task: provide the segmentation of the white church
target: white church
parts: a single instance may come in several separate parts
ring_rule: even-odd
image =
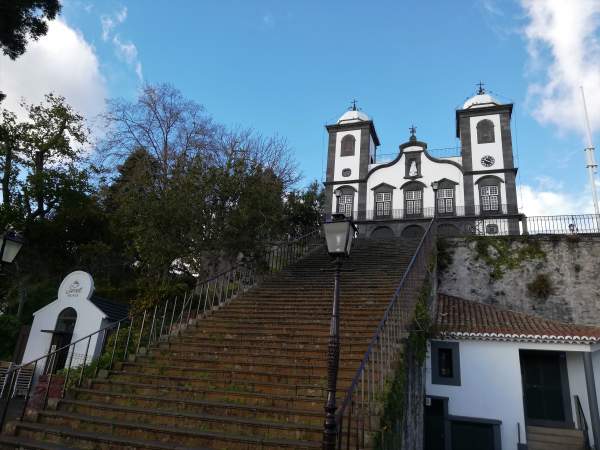
[[[514,234],[522,231],[521,216],[518,212],[515,178],[517,170],[514,164],[510,123],[513,105],[499,103],[481,87],[477,94],[466,101],[461,109],[456,110],[456,135],[460,140],[460,155],[448,157],[434,157],[428,152],[426,143],[418,139],[413,126],[408,142],[400,144],[398,154],[391,162],[377,163],[377,151],[380,144],[374,122],[365,114],[354,106],[340,117],[337,123],[326,126],[329,136],[326,181],[326,210],[327,214],[342,213],[354,219],[362,235],[369,237],[417,236],[423,233],[425,224],[435,215],[439,220],[439,232],[446,235],[461,234]]]

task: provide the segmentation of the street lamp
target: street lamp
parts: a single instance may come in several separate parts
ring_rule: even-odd
[[[21,249],[22,246],[25,242],[25,240],[21,234],[17,232],[13,228],[9,226],[5,232],[3,236],[2,245],[0,252],[1,258],[2,263],[12,263],[15,258]]]
[[[431,184],[434,194],[434,212],[433,217],[435,218],[437,214],[437,208],[438,202],[437,193],[439,186],[439,182],[437,181],[433,181]]]
[[[353,239],[358,230],[350,218],[346,218],[343,214],[332,214],[332,220],[323,224],[328,253],[335,259],[334,294],[328,349],[327,372],[327,397],[325,408],[326,415],[324,424],[323,445],[323,450],[334,450],[337,436],[337,425],[335,416],[336,408],[336,390],[339,365],[340,346],[339,329],[339,304],[340,276],[342,259],[349,256]]]

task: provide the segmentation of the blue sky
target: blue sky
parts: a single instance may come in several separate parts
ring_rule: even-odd
[[[75,99],[90,116],[102,109],[101,97],[135,98],[141,82],[169,82],[205,107],[215,120],[228,125],[250,127],[268,135],[276,133],[287,138],[304,175],[304,183],[323,177],[326,146],[324,124],[334,122],[356,97],[359,106],[373,118],[382,144],[378,153],[393,153],[407,138],[409,125],[416,124],[418,137],[432,148],[456,146],[454,110],[476,91],[475,84],[481,79],[500,102],[514,102],[513,141],[518,160],[522,199],[529,214],[591,209],[584,165],[581,108],[574,88],[585,83],[593,126],[600,126],[600,83],[597,53],[582,54],[574,64],[570,57],[599,39],[599,0],[577,0],[570,2],[519,0],[491,1],[312,1],[105,1],[65,0],[61,22],[76,33],[79,43],[96,61],[91,83],[102,85],[81,88],[71,97],[94,95],[91,100]],[[53,79],[57,89],[70,90],[72,84]],[[3,68],[11,70],[11,63],[0,60],[0,81]],[[564,28],[578,35],[565,42]],[[30,59],[44,50],[33,49]],[[566,14],[563,8],[567,2],[571,7]]]

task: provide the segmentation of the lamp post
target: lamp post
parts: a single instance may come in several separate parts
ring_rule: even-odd
[[[438,202],[437,193],[439,186],[439,182],[437,181],[433,181],[431,184],[434,194],[434,211],[433,218],[435,219],[437,215],[437,208]]]
[[[322,446],[323,450],[334,450],[337,436],[337,424],[335,416],[336,408],[336,394],[340,349],[339,326],[339,299],[341,266],[343,258],[348,257],[350,252],[352,241],[357,230],[351,219],[346,217],[342,214],[333,214],[331,221],[323,224],[328,253],[335,260],[334,295],[328,349],[327,372],[327,396],[325,408],[326,413]]]
[[[25,240],[22,235],[18,232],[14,230],[11,226],[8,226],[3,236],[2,241],[2,245],[0,250],[1,260],[2,263],[12,263],[15,258],[21,249],[21,248],[25,242]]]

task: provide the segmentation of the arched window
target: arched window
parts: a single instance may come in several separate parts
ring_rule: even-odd
[[[347,217],[352,217],[353,215],[354,193],[356,192],[350,187],[340,187],[335,193],[337,200],[336,208],[336,212],[343,214]]]
[[[502,202],[501,197],[501,183],[504,181],[498,177],[489,175],[491,176],[486,176],[477,180],[476,184],[478,184],[481,210],[481,214],[498,213],[502,210],[501,206]]]
[[[343,137],[341,141],[341,156],[354,156],[355,152],[355,148],[356,140],[354,136],[349,134]]]
[[[487,143],[491,143],[495,142],[494,125],[492,121],[488,119],[485,119],[478,122],[476,127],[477,129],[477,143],[480,144]]]

